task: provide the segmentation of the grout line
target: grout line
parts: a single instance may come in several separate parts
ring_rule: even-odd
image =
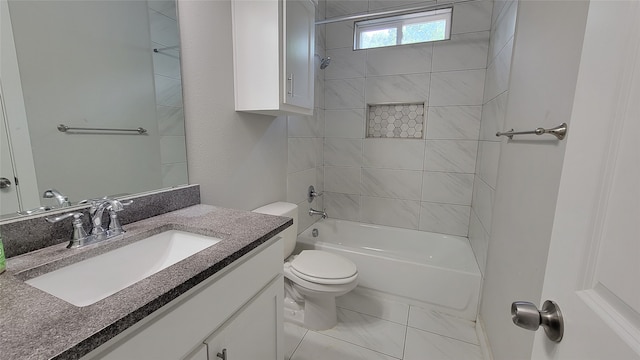
[[[356,346],[367,350],[381,354],[394,359],[402,359],[395,356],[376,350],[368,348],[368,347],[353,343],[328,334],[323,333],[311,330],[308,330],[314,332],[320,335],[323,335],[342,342],[348,344]]]
[[[299,341],[298,343],[291,354],[290,358],[285,360],[288,360],[293,359],[294,356],[296,352],[302,343],[302,342],[306,336],[309,331],[308,329],[305,329],[304,335],[302,337]],[[297,326],[299,325],[293,324]]]
[[[408,326],[406,327],[410,328],[426,332],[443,337],[457,341],[472,345],[479,346],[481,345],[473,343],[472,343],[461,339],[446,335],[441,334],[434,331],[427,330],[419,328],[412,326]],[[475,334],[475,329],[474,332]]]
[[[403,360],[405,355],[406,349],[407,340],[408,330],[408,325],[405,326],[405,331],[403,345],[402,354],[402,358]]]

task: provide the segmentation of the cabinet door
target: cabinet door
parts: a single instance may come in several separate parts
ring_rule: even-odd
[[[315,12],[314,4],[309,0],[284,0],[284,10],[285,14],[283,27],[286,35],[284,72],[285,80],[285,103],[313,110],[314,90]]]
[[[284,358],[283,347],[283,292],[284,288],[283,279],[281,275],[266,287],[239,310],[209,338],[204,342],[208,345],[209,360],[250,360],[254,359],[267,360],[280,360]]]

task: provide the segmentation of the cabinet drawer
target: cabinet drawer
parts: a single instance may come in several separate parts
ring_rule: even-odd
[[[176,299],[161,309],[162,313],[132,333],[122,334],[121,340],[105,344],[105,350],[97,349],[99,359],[119,360],[126,359],[173,360],[182,358],[191,351],[267,284],[283,272],[282,239],[269,241],[230,265],[220,273],[214,275],[194,289]]]

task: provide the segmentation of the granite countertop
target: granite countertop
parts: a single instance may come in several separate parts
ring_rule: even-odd
[[[6,272],[0,275],[0,359],[77,359],[91,351],[255,248],[292,224],[292,219],[204,205],[197,205],[126,225],[124,237],[113,239],[78,249],[66,249],[66,243],[53,246],[8,259]],[[86,307],[77,307],[29,285],[23,281],[128,244],[167,230],[179,230],[221,238],[220,242],[128,287],[117,293]]]

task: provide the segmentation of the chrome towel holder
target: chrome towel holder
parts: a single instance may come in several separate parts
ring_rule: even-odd
[[[558,140],[562,140],[565,138],[567,131],[567,123],[563,123],[558,126],[550,129],[538,128],[532,131],[523,131],[517,132],[512,129],[506,132],[497,132],[495,137],[505,136],[512,140],[514,135],[520,135],[533,134],[538,135],[549,134],[555,136]]]
[[[74,127],[70,127],[60,123],[57,127],[58,131],[62,132],[66,132],[71,131],[70,134],[75,131],[101,132],[104,132],[110,134],[114,132],[134,132],[140,135],[143,135],[147,133],[147,130],[141,127],[134,129],[109,128],[96,128]]]

